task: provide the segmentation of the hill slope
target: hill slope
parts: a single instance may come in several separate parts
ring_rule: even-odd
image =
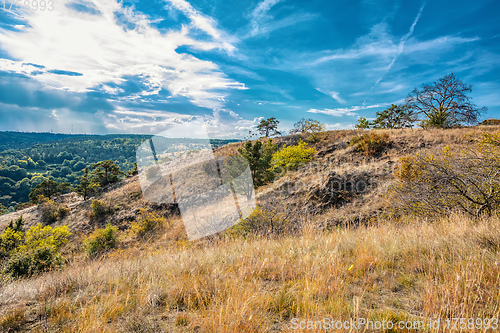
[[[347,142],[360,131],[328,131],[315,145],[319,153],[314,161],[297,171],[290,171],[274,182],[258,189],[257,200],[262,212],[260,218],[287,216],[270,223],[276,232],[243,236],[236,227],[223,234],[192,242],[187,241],[182,223],[173,206],[149,204],[143,199],[137,177],[130,177],[108,189],[98,199],[111,205],[113,213],[99,219],[89,218],[89,207],[94,198],[85,201],[71,194],[56,199],[70,208],[70,213],[53,225],[68,225],[73,234],[72,241],[64,251],[69,261],[63,270],[50,272],[30,279],[7,281],[0,287],[0,327],[24,330],[155,332],[245,332],[294,331],[294,323],[305,320],[368,318],[372,320],[419,321],[441,318],[443,326],[445,318],[491,318],[500,315],[498,285],[500,270],[498,259],[500,248],[500,219],[496,217],[475,220],[459,215],[434,221],[411,218],[394,221],[382,219],[388,207],[382,196],[394,177],[394,168],[401,157],[425,151],[441,150],[446,144],[466,147],[469,143],[461,138],[476,131],[499,132],[499,126],[448,130],[402,130],[387,131],[393,144],[376,157],[367,157],[353,149]],[[109,222],[119,227],[121,240],[116,250],[98,259],[90,260],[83,253],[80,241],[94,229]],[[137,237],[130,233],[131,222],[137,219],[141,207],[164,216],[167,221],[163,229],[145,238]],[[40,222],[40,206],[0,216],[0,231],[12,219],[23,213],[29,226]],[[332,196],[328,190],[335,184],[347,181],[374,185],[368,188],[353,191],[347,196]],[[218,149],[217,154],[233,154],[242,143],[234,143]],[[300,135],[274,139],[279,145],[292,144],[300,139]]]

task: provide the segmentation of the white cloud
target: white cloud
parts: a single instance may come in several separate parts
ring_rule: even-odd
[[[193,26],[198,29],[203,31],[213,38],[214,40],[218,42],[220,48],[221,48],[232,54],[236,49],[236,48],[233,44],[238,42],[236,38],[225,33],[217,28],[217,22],[213,18],[206,16],[199,12],[190,5],[187,1],[183,0],[166,0],[174,7],[186,15],[191,21]]]
[[[263,23],[271,18],[268,14],[268,11],[282,0],[263,0],[257,5],[251,13],[251,25],[252,29],[250,33],[251,37],[261,33],[261,26]]]
[[[484,54],[484,50],[473,48],[473,43],[480,39],[476,37],[465,37],[458,35],[450,35],[424,40],[415,37],[411,28],[402,39],[393,34],[389,25],[385,22],[374,25],[371,29],[369,34],[357,38],[354,43],[343,49],[325,50],[319,52],[305,53],[291,52],[279,67],[284,70],[293,70],[301,75],[309,77],[314,85],[321,91],[327,94],[332,91],[351,92],[343,96],[347,101],[358,96],[365,96],[370,104],[375,104],[373,98],[382,90],[387,94],[394,86],[393,92],[397,92],[395,86],[404,81],[410,88],[425,81],[426,73],[422,72],[412,72],[414,65],[424,65],[428,72],[436,72],[436,65],[442,66],[439,70],[459,72],[462,66],[446,65],[442,59],[456,58],[457,54],[462,54],[465,47],[477,58]],[[466,63],[473,66],[476,73],[481,65],[479,61]],[[413,17],[414,29],[418,26],[420,21]],[[389,80],[388,85],[383,85],[385,80]],[[372,88],[377,81],[376,89]],[[399,85],[398,89],[404,88]]]
[[[294,13],[279,20],[274,20],[274,17],[268,13],[273,7],[283,0],[264,0],[259,2],[249,15],[250,23],[250,30],[245,37],[254,37],[260,35],[266,35],[275,30],[298,24],[298,23],[311,20],[317,17],[317,14],[303,13]]]
[[[185,115],[173,112],[154,110],[137,108],[131,109],[119,106],[113,112],[104,116],[104,123],[107,128],[118,130],[122,132],[139,133],[149,133],[156,134],[170,127],[193,119],[194,117],[190,115]]]
[[[49,87],[71,91],[85,92],[94,87],[108,83],[121,84],[126,76],[137,76],[149,87],[138,96],[155,94],[162,88],[169,90],[173,95],[186,97],[196,105],[210,108],[221,107],[228,90],[235,89],[246,89],[244,85],[231,79],[224,74],[215,63],[198,59],[190,55],[177,53],[176,48],[185,45],[204,50],[212,50],[216,49],[235,50],[225,39],[224,34],[216,29],[211,20],[195,11],[186,2],[178,0],[172,2],[189,13],[194,26],[205,31],[213,37],[213,41],[201,41],[190,38],[190,28],[186,26],[177,31],[173,30],[163,34],[153,27],[147,17],[129,8],[125,8],[115,0],[91,0],[100,16],[76,11],[67,7],[71,0],[59,0],[53,11],[32,11],[25,13],[26,27],[22,32],[0,30],[0,44],[18,62],[0,61],[0,69],[20,73],[32,73],[37,69],[25,63],[30,63],[45,66],[46,70],[34,77]],[[122,28],[116,17],[116,13],[122,14],[123,18],[136,28],[132,30]],[[54,69],[81,73],[81,76],[58,75],[47,72]],[[109,86],[108,92],[119,91]]]
[[[390,103],[383,103],[381,104],[371,105],[355,106],[348,108],[323,109],[322,110],[316,109],[311,109],[306,112],[313,113],[317,113],[324,114],[337,117],[344,116],[355,116],[356,114],[355,112],[360,110],[376,108],[384,107],[390,105]]]
[[[438,50],[442,52],[457,45],[478,41],[478,37],[443,36],[433,39],[422,41],[410,37],[413,32],[411,28],[409,32],[398,41],[400,42],[395,42],[396,38],[389,32],[389,28],[385,22],[374,25],[369,34],[358,38],[351,48],[344,49],[323,51],[319,56],[308,55],[316,59],[307,63],[314,66],[336,60],[353,60],[367,58],[380,58],[383,60],[390,60],[392,65],[392,61],[402,54],[409,54],[430,51],[434,53]],[[414,22],[415,25],[418,21],[418,15]]]
[[[106,128],[121,132],[130,133],[146,133],[157,134],[176,125],[182,124],[196,120],[204,123],[208,134],[212,138],[242,138],[247,135],[249,130],[253,130],[264,117],[260,117],[248,120],[243,118],[232,110],[218,109],[213,110],[212,114],[204,117],[181,114],[174,112],[136,108],[128,108],[119,106],[113,112],[103,116]],[[184,136],[196,137],[196,133],[183,133]]]
[[[257,117],[253,119],[244,119],[232,110],[214,110],[212,116],[207,116],[203,118],[210,138],[242,138],[248,135],[249,130],[254,130],[263,117]]]
[[[333,91],[331,94],[332,98],[336,100],[338,102],[342,104],[345,104],[346,102],[345,100],[341,98],[338,92]]]
[[[354,128],[354,124],[348,123],[337,123],[333,124],[326,124],[326,129],[330,131],[337,130]]]

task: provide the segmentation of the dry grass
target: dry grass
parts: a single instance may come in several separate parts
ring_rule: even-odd
[[[0,306],[10,310],[0,321],[34,331],[83,332],[139,331],[144,332],[249,332],[292,331],[289,321],[293,318],[319,320],[326,317],[347,320],[352,317],[401,320],[421,320],[425,318],[491,318],[500,315],[499,277],[500,221],[497,217],[473,222],[458,215],[438,222],[408,221],[397,224],[383,223],[376,226],[322,233],[306,228],[301,235],[277,239],[225,239],[212,244],[180,244],[164,249],[138,252],[132,249],[119,251],[104,260],[75,264],[64,271],[50,273],[35,279],[15,282],[0,289]],[[32,305],[24,310],[25,303]],[[30,315],[34,321],[29,325]]]
[[[167,220],[167,227],[145,241],[128,235],[127,230],[140,208],[146,205],[136,176],[110,189],[102,198],[113,202],[117,212],[108,218],[112,223],[123,227],[123,238],[118,249],[106,256],[94,261],[82,259],[78,244],[66,252],[72,258],[65,270],[47,273],[32,279],[15,281],[0,287],[0,331],[76,332],[292,332],[291,319],[320,320],[326,317],[341,320],[363,317],[372,319],[419,320],[431,318],[491,318],[500,316],[500,219],[496,217],[474,221],[462,216],[453,216],[439,221],[411,220],[392,222],[373,220],[371,225],[363,225],[355,229],[337,228],[327,232],[318,231],[317,226],[325,220],[378,211],[382,205],[383,186],[353,199],[340,208],[331,208],[315,216],[297,215],[303,225],[300,231],[280,237],[216,237],[195,242],[187,242],[184,227],[177,216]],[[460,138],[478,131],[499,132],[500,126],[444,130],[386,130],[394,144],[376,159],[364,157],[348,146],[349,139],[362,131],[338,131],[322,133],[315,146],[321,155],[306,168],[288,173],[276,182],[260,188],[256,196],[261,205],[277,201],[276,190],[287,182],[299,183],[296,197],[282,201],[277,207],[300,209],[312,184],[321,184],[331,170],[341,174],[365,172],[381,185],[390,183],[397,158],[426,149],[440,149],[446,144],[467,145]],[[71,214],[55,224],[68,224],[75,233],[75,245],[93,227],[86,215],[92,200],[69,203]],[[218,153],[235,153],[241,142],[221,147]],[[301,135],[275,139],[280,144],[293,144]],[[30,208],[26,215],[30,224],[37,221],[36,209]],[[0,218],[0,227],[14,216]]]

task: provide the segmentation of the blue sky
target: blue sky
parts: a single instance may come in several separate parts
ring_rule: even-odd
[[[0,130],[43,131],[86,133],[157,133],[172,126],[201,117],[207,122],[213,137],[243,138],[264,117],[277,117],[283,131],[289,130],[298,119],[311,117],[323,122],[331,129],[351,128],[362,116],[369,118],[392,103],[401,102],[413,88],[423,83],[430,83],[452,72],[474,88],[471,94],[475,103],[490,109],[484,118],[500,117],[500,19],[500,4],[497,0],[455,1],[346,0],[328,1],[310,0],[306,1],[272,0],[238,2],[217,0],[131,0],[118,2],[114,0],[56,0],[52,10],[25,10],[14,6],[9,12],[10,0],[6,0],[6,9],[0,7]]]

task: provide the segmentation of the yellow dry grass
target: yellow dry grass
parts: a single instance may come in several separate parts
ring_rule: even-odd
[[[341,320],[363,317],[375,320],[426,320],[430,318],[490,318],[500,316],[500,259],[500,221],[498,217],[474,221],[461,216],[454,216],[436,222],[406,221],[395,224],[387,222],[372,226],[338,230],[326,233],[307,228],[299,235],[281,238],[223,239],[213,243],[175,244],[167,248],[152,246],[146,251],[120,250],[102,260],[74,264],[63,271],[49,273],[35,279],[18,281],[5,286],[0,291],[0,306],[5,309],[0,326],[14,325],[23,330],[65,332],[160,332],[269,332],[273,331],[292,332],[291,319],[320,320],[325,317]]]

